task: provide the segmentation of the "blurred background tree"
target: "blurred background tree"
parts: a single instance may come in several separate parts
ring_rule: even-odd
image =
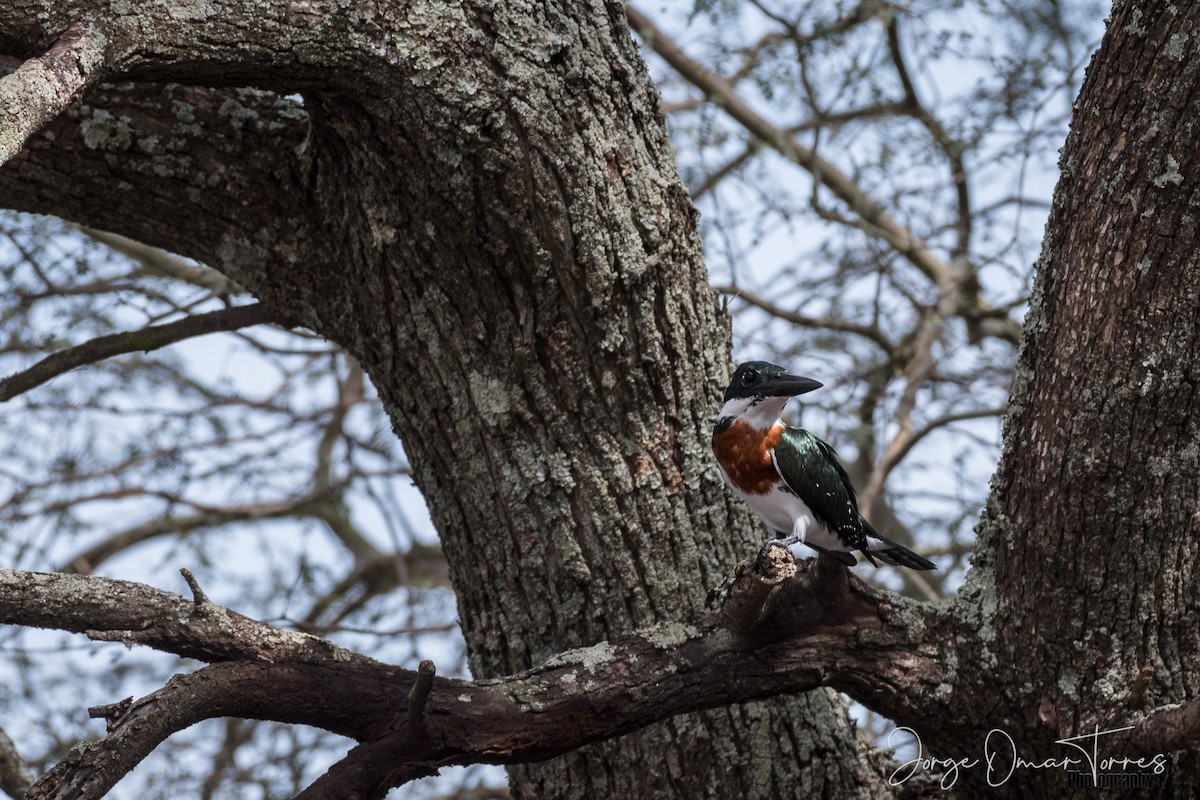
[[[1035,258],[1073,98],[1101,30],[1105,5],[1087,0],[983,2],[702,2],[628,5],[627,12],[659,90],[681,173],[699,210],[710,276],[732,315],[736,358],[767,358],[826,382],[805,406],[802,422],[839,447],[874,525],[940,563],[937,574],[864,573],[919,597],[938,598],[957,588],[998,449],[999,431]],[[380,659],[409,666],[434,657],[443,675],[467,671],[445,564],[396,439],[363,371],[339,347],[303,331],[262,324],[140,353],[136,337],[118,342],[128,353],[74,370],[6,399],[0,419],[0,561],[6,566],[116,575],[178,590],[177,567],[188,565],[213,599],[265,620],[317,633]],[[251,304],[241,288],[204,266],[108,233],[78,229],[55,220],[5,213],[0,223],[0,374],[14,374],[94,339]],[[78,709],[157,687],[180,663],[160,653],[140,649],[117,659],[66,634],[6,628],[0,635],[0,722],[38,772],[97,729]],[[170,739],[117,790],[122,796],[290,797],[343,752],[347,743],[323,731],[232,719],[208,722]],[[404,796],[502,796],[504,775],[478,766],[404,789]],[[868,719],[872,732],[886,731],[886,720]]]

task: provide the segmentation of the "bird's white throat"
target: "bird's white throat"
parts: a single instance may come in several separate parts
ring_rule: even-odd
[[[771,428],[778,421],[787,402],[791,398],[785,397],[754,397],[752,398],[734,398],[724,403],[718,418],[733,417],[749,425],[756,430],[765,430]]]

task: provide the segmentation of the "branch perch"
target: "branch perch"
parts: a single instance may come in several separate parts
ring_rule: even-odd
[[[773,570],[763,602],[772,609],[752,631],[733,632],[716,613],[693,624],[670,623],[557,656],[529,671],[504,678],[474,682],[434,677],[432,663],[415,672],[379,663],[310,637],[254,621],[208,601],[203,614],[195,614],[195,601],[137,584],[88,576],[51,575],[0,569],[0,622],[81,631],[96,639],[148,644],[161,650],[220,663],[174,679],[156,693],[133,702],[101,740],[79,746],[35,787],[32,797],[98,797],[169,735],[203,719],[228,716],[312,725],[357,739],[361,743],[302,796],[345,797],[351,775],[362,797],[383,797],[387,789],[453,764],[530,762],[551,758],[587,744],[612,738],[678,714],[829,685],[847,691],[877,710],[902,719],[938,712],[915,712],[913,704],[934,695],[932,687],[944,679],[939,651],[955,642],[942,628],[954,620],[944,610],[871,589],[839,565],[807,560],[798,571],[786,552],[771,552]],[[745,563],[737,570],[732,596],[761,592]]]
[[[944,666],[956,661],[960,621],[952,608],[915,601],[867,586],[834,560],[822,557],[795,564],[785,550],[773,548],[763,575],[751,572],[749,560],[738,565],[726,609],[690,624],[669,623],[561,654],[526,672],[491,680],[470,681],[435,677],[432,661],[413,671],[382,664],[310,637],[251,620],[208,601],[203,614],[194,614],[194,601],[137,584],[94,577],[49,575],[0,569],[0,622],[88,631],[94,638],[134,641],[179,654],[224,661],[178,677],[143,699],[102,709],[113,727],[101,740],[79,745],[32,789],[28,797],[99,797],[168,736],[201,720],[225,716],[312,725],[355,739],[360,743],[300,796],[308,799],[342,797],[381,798],[392,788],[450,765],[524,763],[552,758],[588,744],[613,738],[679,714],[829,686],[904,724],[924,728],[948,717],[946,686],[964,675]],[[1141,721],[1146,737],[1162,748],[1185,747],[1200,726],[1200,703],[1154,711]],[[742,629],[728,627],[740,618]]]

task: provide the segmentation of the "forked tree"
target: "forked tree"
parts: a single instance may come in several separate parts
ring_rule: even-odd
[[[1069,771],[1043,763],[1081,752],[1059,741],[1096,732],[1105,774],[1152,775],[1158,796],[1193,797],[1200,774],[1200,579],[1195,568],[1200,527],[1200,264],[1197,260],[1200,7],[1118,1],[1077,103],[1027,319],[999,464],[966,586],[950,603],[923,603],[878,590],[825,561],[736,577],[723,613],[708,613],[704,600],[753,549],[760,534],[715,478],[707,445],[712,412],[730,367],[728,325],[706,282],[693,207],[676,174],[656,101],[620,4],[231,2],[134,4],[118,10],[97,0],[10,1],[0,15],[0,51],[20,63],[0,77],[0,197],[6,207],[57,216],[196,258],[246,288],[259,301],[248,320],[304,327],[344,346],[371,378],[407,453],[442,540],[477,683],[406,671],[236,615],[210,602],[194,580],[191,598],[93,577],[0,571],[0,621],[152,646],[209,663],[133,703],[99,709],[111,731],[71,752],[26,795],[99,797],[168,735],[207,717],[238,716],[317,725],[360,742],[304,796],[373,797],[448,763],[508,763],[520,797],[893,796],[916,790],[921,778],[898,782],[895,763],[860,740],[835,689],[918,733],[927,754],[961,763],[957,785],[973,793],[1002,777],[1013,754],[1000,748],[994,772],[980,762],[994,728],[1008,733],[1023,759],[1000,790],[1023,796],[1061,797]],[[931,315],[961,315],[986,328],[995,317],[954,270],[932,274],[942,291]],[[914,239],[908,254],[931,270],[939,263]]]

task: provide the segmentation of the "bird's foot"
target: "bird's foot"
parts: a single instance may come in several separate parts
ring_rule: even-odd
[[[799,536],[792,535],[782,538],[771,539],[764,543],[758,552],[753,565],[753,571],[761,574],[769,553],[772,547],[780,547],[786,550],[790,553],[789,547],[801,541]]]

